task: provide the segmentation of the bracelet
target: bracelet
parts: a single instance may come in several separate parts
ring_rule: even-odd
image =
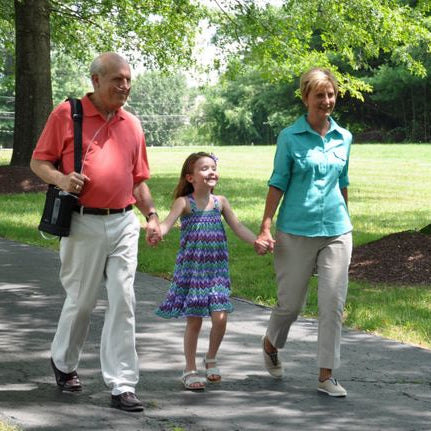
[[[150,217],[155,215],[155,216],[159,217],[158,216],[157,212],[153,211],[155,212],[151,212],[147,214],[149,215],[145,216],[147,222],[149,221]]]

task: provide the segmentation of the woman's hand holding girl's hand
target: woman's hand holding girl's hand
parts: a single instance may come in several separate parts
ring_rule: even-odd
[[[254,246],[255,250],[258,255],[263,255],[267,253],[268,249],[268,243],[266,242],[259,241],[257,238],[254,244]]]
[[[258,255],[263,255],[267,253],[268,252],[272,253],[274,248],[275,241],[272,237],[271,233],[269,231],[267,232],[265,231],[260,233],[256,240],[255,239],[254,246],[255,250]]]

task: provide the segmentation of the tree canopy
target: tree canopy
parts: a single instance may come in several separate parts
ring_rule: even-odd
[[[52,99],[57,100],[61,94],[59,86],[51,81],[51,72],[58,80],[69,75],[67,68],[87,67],[97,53],[110,50],[120,52],[133,64],[140,64],[147,70],[172,70],[190,65],[199,22],[205,19],[215,28],[214,42],[219,49],[215,64],[224,74],[217,97],[226,98],[217,105],[205,107],[205,117],[211,111],[222,122],[208,124],[213,131],[227,125],[231,132],[247,126],[248,133],[240,132],[242,142],[273,141],[273,134],[284,120],[292,115],[284,106],[271,101],[271,95],[287,88],[291,93],[293,83],[301,73],[312,66],[330,67],[339,78],[341,94],[366,103],[361,106],[354,101],[346,103],[344,114],[360,112],[362,118],[372,122],[372,106],[392,102],[389,93],[395,89],[400,98],[408,94],[412,102],[405,103],[398,117],[387,115],[388,124],[400,122],[412,137],[416,130],[431,123],[431,118],[422,111],[429,109],[424,95],[419,101],[415,94],[426,95],[425,77],[430,69],[428,60],[431,48],[431,3],[427,0],[287,0],[272,1],[236,0],[206,0],[206,8],[200,0],[15,0],[0,0],[0,96],[9,97],[11,81],[15,83],[15,112],[13,164],[27,164],[33,147],[52,108]],[[263,101],[249,89],[254,85],[262,90]],[[242,74],[244,79],[236,90],[233,86]],[[387,84],[397,76],[397,86]],[[72,85],[62,90],[73,91],[77,87]],[[370,94],[372,88],[379,89],[379,94]],[[413,92],[410,83],[417,83]],[[280,87],[270,89],[270,83]],[[256,127],[260,121],[264,126]]]
[[[76,58],[88,61],[93,58],[94,53],[112,50],[124,53],[129,61],[143,63],[148,69],[155,68],[166,68],[180,64],[184,64],[190,57],[198,21],[202,16],[202,12],[198,5],[189,0],[166,0],[162,1],[146,0],[60,0],[50,0],[52,40],[56,47]]]
[[[9,43],[8,50],[15,58],[15,107],[14,150],[11,164],[26,165],[30,159],[32,149],[52,108],[51,63],[50,54],[53,46],[57,55],[65,54],[86,64],[98,53],[113,50],[121,53],[132,63],[141,63],[147,68],[167,69],[190,61],[197,25],[202,15],[202,9],[195,2],[187,0],[166,0],[162,1],[146,0],[60,0],[16,0],[12,3],[5,0],[1,0],[0,7],[2,16],[0,36],[5,41],[12,41],[11,29],[15,23],[15,51],[13,44]]]
[[[213,1],[218,6],[211,19],[217,29],[214,42],[228,54],[222,79],[209,96],[197,124],[208,137],[218,143],[272,143],[271,133],[276,134],[304,109],[300,100],[295,95],[299,76],[310,67],[320,66],[332,69],[339,80],[341,97],[334,115],[362,139],[378,140],[387,142],[404,140],[429,141],[431,137],[431,117],[427,100],[431,83],[430,70],[431,3],[427,1],[383,0],[284,0],[281,7],[247,0]]]
[[[424,46],[429,54],[431,47],[431,23],[430,19],[431,3],[425,0],[283,0],[281,9],[270,4],[259,6],[252,0],[233,0],[229,1],[213,0],[219,7],[218,13],[213,13],[212,20],[218,29],[215,41],[220,47],[230,47],[228,70],[234,75],[242,70],[244,65],[256,65],[263,74],[273,80],[291,79],[298,76],[304,71],[312,66],[327,66],[335,71],[339,80],[341,95],[348,91],[352,96],[362,99],[364,91],[371,91],[369,83],[361,79],[355,72],[370,69],[382,54],[393,64],[402,65],[411,73],[418,76],[425,76],[426,72],[421,55],[422,51],[415,48]]]

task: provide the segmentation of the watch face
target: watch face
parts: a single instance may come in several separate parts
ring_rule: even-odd
[[[149,221],[150,217],[154,215],[158,217],[158,216],[157,212],[151,212],[146,216],[146,220]]]

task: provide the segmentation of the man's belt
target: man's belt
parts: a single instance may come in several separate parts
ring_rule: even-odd
[[[119,209],[101,208],[95,208],[80,206],[75,207],[73,210],[82,214],[99,215],[108,215],[122,213],[132,210],[133,206],[132,205],[128,205],[127,207]]]

